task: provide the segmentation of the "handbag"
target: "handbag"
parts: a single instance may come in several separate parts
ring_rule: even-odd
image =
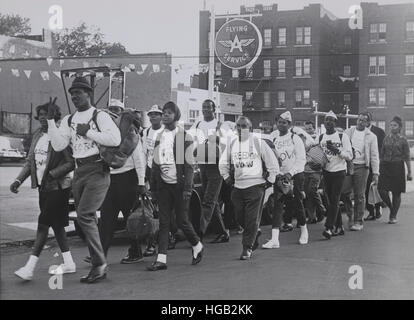
[[[159,228],[159,221],[154,215],[156,211],[154,206],[151,200],[145,195],[137,197],[137,204],[130,215],[127,220],[126,228],[128,233],[130,237],[136,239],[140,241],[144,241],[150,237],[154,237]]]
[[[307,164],[311,169],[315,171],[319,171],[324,168],[329,161],[323,149],[320,145],[317,145],[313,146],[307,151],[306,156]]]
[[[368,197],[368,203],[372,205],[374,205],[378,203],[381,203],[382,201],[381,197],[378,191],[377,185],[375,183],[371,183],[369,190]]]

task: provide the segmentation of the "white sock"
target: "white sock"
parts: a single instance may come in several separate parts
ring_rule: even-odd
[[[279,242],[279,228],[275,228],[277,229],[272,229],[272,241],[275,242]]]
[[[65,265],[71,265],[75,264],[71,255],[71,252],[69,251],[65,252],[62,252],[63,260]]]
[[[167,255],[165,254],[158,254],[157,257],[157,262],[160,262],[166,264],[167,260]]]
[[[200,251],[201,253],[201,251],[203,247],[203,246],[200,241],[194,246],[193,247],[193,255],[195,259]]]
[[[35,270],[33,269],[35,268],[39,258],[37,256],[31,255],[30,255],[29,259],[26,264],[25,267],[30,268],[31,270]]]

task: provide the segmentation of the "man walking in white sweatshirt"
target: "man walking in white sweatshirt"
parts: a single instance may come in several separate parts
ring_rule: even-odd
[[[242,242],[243,248],[240,260],[248,260],[251,258],[254,244],[260,223],[262,203],[264,196],[266,182],[273,184],[278,173],[279,175],[279,167],[277,159],[270,147],[263,141],[254,136],[252,132],[252,124],[248,118],[242,116],[236,121],[238,136],[226,148],[221,157],[219,163],[220,174],[228,185],[235,184],[231,196],[238,223],[244,228]]]
[[[304,194],[304,169],[306,162],[305,146],[302,139],[290,130],[292,119],[290,112],[288,111],[279,116],[277,123],[277,130],[271,134],[271,139],[275,146],[276,154],[280,162],[280,167],[281,175],[278,177],[274,186],[274,200],[275,202],[273,214],[272,229],[272,238],[261,247],[264,249],[270,249],[279,248],[279,231],[282,221],[283,206],[294,208],[296,215],[298,224],[301,230],[301,234],[299,240],[300,244],[308,244],[308,232],[306,224],[306,218],[303,204]],[[284,191],[284,185],[288,186],[293,184],[293,192],[288,192]]]

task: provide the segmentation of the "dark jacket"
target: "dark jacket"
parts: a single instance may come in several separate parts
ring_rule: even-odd
[[[37,181],[36,167],[34,150],[42,134],[41,128],[34,133],[26,162],[17,178],[22,184],[31,175],[31,188],[38,188],[43,191],[51,191],[70,188],[71,186],[71,179],[68,174],[75,169],[75,164],[69,147],[61,152],[54,151],[49,142],[49,144],[45,170],[42,181]]]
[[[193,187],[194,166],[193,147],[193,140],[191,135],[187,134],[185,130],[177,126],[178,130],[175,136],[174,141],[174,157],[176,165],[177,177],[177,184],[185,191],[192,191]],[[151,190],[157,192],[160,184],[162,182],[161,171],[159,163],[159,147],[160,141],[163,131],[161,131],[157,137],[154,146],[154,155],[150,182]],[[177,148],[177,142],[178,144],[178,151]]]
[[[380,128],[373,125],[372,125],[370,129],[377,137],[378,147],[379,152],[381,153],[383,143],[385,136],[385,131]]]

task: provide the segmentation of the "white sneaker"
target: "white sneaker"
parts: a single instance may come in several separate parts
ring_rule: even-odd
[[[307,225],[299,227],[301,228],[301,234],[299,240],[299,244],[303,245],[308,244],[308,240],[309,236],[307,227],[306,226]]]
[[[24,280],[28,281],[32,280],[33,276],[34,270],[28,267],[25,266],[21,268],[14,272],[14,274]]]
[[[75,273],[76,271],[76,264],[72,263],[74,264],[62,264],[58,266],[50,266],[49,269],[48,273],[52,275],[58,275],[70,273]]]
[[[272,240],[268,240],[268,242],[262,245],[262,248],[265,249],[275,249],[280,247],[279,241],[275,241],[271,239]]]
[[[363,229],[363,225],[359,224],[357,224],[353,225],[350,229],[352,231],[362,231]]]

